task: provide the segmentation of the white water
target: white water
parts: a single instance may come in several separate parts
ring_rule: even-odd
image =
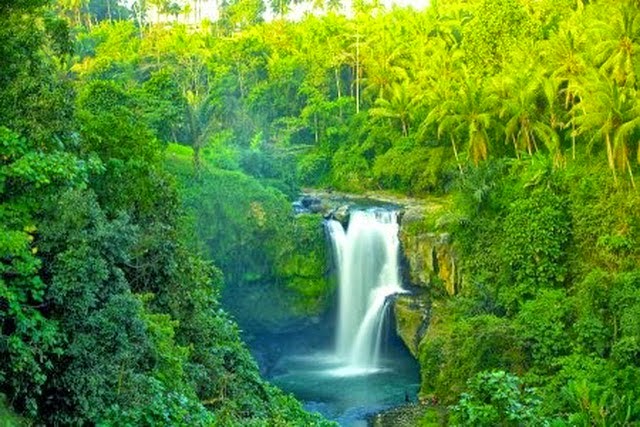
[[[336,355],[345,365],[339,371],[341,375],[349,375],[367,373],[380,369],[379,361],[382,333],[389,296],[403,291],[399,274],[399,246],[397,212],[374,210],[352,212],[346,233],[339,221],[329,220],[328,227],[334,250],[339,278],[339,301],[336,343]]]

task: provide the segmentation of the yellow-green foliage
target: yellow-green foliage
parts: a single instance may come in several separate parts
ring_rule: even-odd
[[[516,374],[529,386],[539,387],[542,404],[538,407],[547,418],[561,417],[571,425],[586,423],[633,423],[639,419],[636,377],[640,376],[638,361],[640,330],[630,319],[636,318],[640,305],[640,275],[638,271],[638,224],[637,194],[614,184],[611,175],[597,167],[571,167],[566,170],[553,170],[549,162],[536,163],[487,164],[466,177],[457,204],[465,220],[453,227],[464,276],[463,292],[455,298],[441,297],[434,302],[430,326],[420,346],[423,396],[435,395],[441,401],[453,403],[468,388],[467,380],[482,371],[502,370]],[[484,413],[466,401],[469,417]],[[495,425],[485,419],[477,425]]]
[[[0,427],[17,427],[26,426],[31,424],[19,416],[15,413],[7,406],[5,396],[2,394],[0,394]]]
[[[119,3],[22,0],[0,3],[0,123],[0,216],[3,296],[1,302],[0,387],[14,409],[42,424],[140,423],[182,422],[197,413],[200,422],[308,425],[321,421],[302,413],[299,405],[263,384],[235,326],[217,305],[218,276],[199,255],[201,250],[225,272],[226,289],[259,304],[272,319],[321,312],[333,288],[324,278],[319,217],[293,217],[288,197],[296,193],[296,174],[306,182],[353,190],[388,189],[417,194],[461,189],[454,220],[450,222],[466,277],[461,295],[435,305],[432,328],[420,347],[424,391],[450,403],[479,370],[514,370],[526,384],[543,386],[544,410],[571,425],[631,425],[640,422],[640,343],[639,201],[635,187],[637,141],[640,136],[638,77],[640,11],[637,0],[441,0],[420,11],[401,7],[369,13],[370,4],[358,4],[352,17],[333,13],[261,23],[259,5],[240,18],[236,4],[222,4],[221,20],[214,25],[150,24],[141,8]],[[214,414],[194,399],[177,392],[168,377],[181,377]],[[135,293],[154,293],[146,318]],[[198,232],[190,231],[181,202],[189,208]],[[284,14],[287,3],[271,5]]]

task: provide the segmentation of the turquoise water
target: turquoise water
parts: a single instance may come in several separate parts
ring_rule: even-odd
[[[306,409],[322,413],[325,417],[337,421],[341,426],[354,427],[367,426],[367,419],[376,413],[392,407],[404,404],[407,400],[415,401],[419,386],[419,376],[417,364],[404,348],[395,348],[384,356],[379,365],[383,367],[376,370],[362,370],[346,367],[331,354],[292,355],[281,358],[276,365],[277,373],[270,380],[284,390],[293,394],[304,403]]]

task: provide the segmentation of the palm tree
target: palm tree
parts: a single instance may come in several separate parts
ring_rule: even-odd
[[[597,53],[595,59],[601,70],[611,74],[619,85],[623,86],[628,84],[633,85],[636,81],[636,76],[634,68],[634,53],[638,50],[640,42],[640,9],[627,0],[614,9],[615,13],[610,15],[611,7],[603,8],[603,18],[595,30],[602,40],[594,48]]]
[[[460,60],[463,54],[461,50],[456,48],[447,48],[445,41],[438,38],[431,44],[430,56],[433,61],[433,67],[427,67],[417,74],[422,91],[425,95],[425,103],[430,111],[419,127],[419,136],[423,137],[434,124],[437,128],[437,138],[442,138],[444,134],[448,134],[456,162],[462,174],[463,171],[458,152],[454,122],[446,120],[453,102],[458,95],[461,82]]]
[[[278,15],[279,19],[284,19],[285,15],[291,10],[291,6],[293,2],[290,0],[270,0],[269,3],[272,11]]]
[[[194,163],[197,171],[199,171],[201,165],[200,152],[203,147],[207,144],[218,124],[216,119],[215,108],[212,95],[204,95],[194,91],[189,90],[185,93],[186,103],[185,120],[184,125],[185,135],[185,139],[188,144],[192,146],[194,153]]]
[[[472,19],[473,15],[469,11],[469,6],[461,2],[453,2],[449,4],[443,5],[437,2],[433,2],[427,12],[430,18],[431,36],[443,40],[449,48],[460,45],[462,38],[461,34],[463,26],[467,24]]]
[[[361,84],[363,72],[362,67],[362,55],[367,43],[362,34],[360,27],[361,23],[356,20],[351,22],[351,26],[348,30],[344,38],[343,52],[339,56],[339,65],[348,65],[351,70],[351,85],[350,83],[351,95],[355,100],[355,109],[356,113],[360,113],[361,99]],[[340,89],[338,71],[336,67],[336,80],[338,83]]]
[[[506,72],[502,78],[504,97],[502,101],[502,106],[500,112],[500,117],[506,120],[505,129],[506,142],[512,142],[517,156],[519,151],[526,150],[530,156],[539,149],[537,141],[543,142],[555,159],[557,165],[560,159],[560,150],[559,137],[551,125],[545,121],[546,103],[541,105],[545,97],[543,85],[544,81],[537,68],[532,67],[527,70],[516,72]]]
[[[579,93],[581,100],[574,108],[578,110],[574,119],[580,133],[588,133],[593,134],[592,141],[604,140],[608,163],[616,183],[617,181],[617,170],[626,168],[629,174],[632,185],[635,189],[635,182],[633,172],[629,158],[629,145],[631,138],[636,130],[640,129],[640,107],[635,89],[620,85],[616,79],[609,78],[601,73],[594,72],[582,87]]]
[[[587,66],[584,56],[584,52],[586,43],[586,38],[584,33],[578,29],[570,28],[572,29],[563,29],[546,43],[543,49],[544,60],[548,65],[548,69],[551,71],[550,80],[555,81],[555,85],[558,91],[564,98],[564,108],[570,112],[571,120],[565,120],[566,124],[572,127],[571,133],[572,145],[572,159],[575,160],[576,156],[576,136],[575,121],[573,116],[575,112],[574,106],[576,102],[577,83],[586,72]]]
[[[471,159],[476,165],[482,160],[486,160],[488,156],[489,146],[488,130],[493,126],[496,106],[496,97],[487,91],[482,81],[477,81],[465,72],[464,81],[457,91],[453,92],[454,96],[444,101],[432,116],[429,120],[438,122],[438,134],[441,135],[446,132],[455,137],[462,134],[467,142],[467,150]]]
[[[58,6],[60,7],[64,14],[68,15],[70,21],[73,26],[78,26],[82,25],[83,11],[87,8],[88,4],[88,0],[58,0]],[[87,26],[90,27],[90,18],[87,21]]]
[[[409,81],[405,81],[399,84],[395,82],[391,88],[391,95],[388,100],[383,97],[379,97],[376,101],[374,107],[369,110],[369,113],[372,117],[385,118],[396,120],[400,125],[403,136],[408,136],[410,131],[410,125],[418,98],[414,95],[415,91]]]
[[[557,84],[556,80],[549,76],[542,76],[540,82],[540,88],[544,97],[545,103],[545,107],[542,113],[542,122],[547,124],[549,129],[553,132],[549,136],[551,139],[542,138],[553,157],[553,162],[556,167],[564,164],[565,160],[562,152],[561,141],[558,131],[567,127],[566,119],[563,115],[564,111],[559,102],[559,94],[557,88]],[[572,158],[575,159],[575,132],[572,132]]]
[[[389,51],[381,52],[374,52],[368,56],[369,60],[364,65],[367,71],[366,76],[362,80],[364,88],[363,94],[368,95],[371,99],[382,98],[387,98],[394,95],[392,88],[400,82],[408,78],[407,70],[398,64],[398,59],[402,53],[400,46],[396,46]],[[376,46],[375,41],[371,41],[370,45]]]

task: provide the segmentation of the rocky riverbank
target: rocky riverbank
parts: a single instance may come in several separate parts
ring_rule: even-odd
[[[445,412],[440,408],[419,403],[408,403],[408,404],[389,409],[373,416],[368,423],[369,427],[414,427],[418,426],[429,427],[434,427],[446,425]]]

